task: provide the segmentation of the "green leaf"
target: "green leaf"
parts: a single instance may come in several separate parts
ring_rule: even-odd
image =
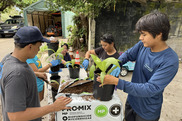
[[[73,59],[71,60],[72,68],[74,68],[75,60],[76,59]]]
[[[113,70],[117,68],[117,66],[115,66],[111,68],[107,73],[108,74],[110,74]]]
[[[46,61],[51,62],[52,60],[56,60],[56,53],[54,53],[52,54],[46,58]]]
[[[90,68],[89,75],[89,77],[92,81],[94,77],[95,65],[92,65]]]
[[[91,56],[94,61],[94,62],[98,68],[102,71],[104,71],[104,64],[103,66],[101,59],[100,61],[100,57],[99,59],[96,55],[91,54]]]
[[[57,48],[59,49],[55,52],[57,53],[60,53],[65,49],[62,47],[61,48]]]
[[[105,72],[101,72],[100,79],[101,77],[101,83],[103,87],[104,78],[106,74]]]
[[[67,81],[63,80],[60,82],[63,83]]]
[[[64,58],[63,54],[59,53],[57,54],[56,52],[56,59],[60,59],[58,60],[64,59]]]
[[[110,57],[104,60],[104,62],[106,62],[108,67],[107,68],[112,64],[118,66],[116,67],[120,67],[119,62],[118,64],[119,60],[114,58],[115,57]]]
[[[91,54],[91,56],[95,63],[97,65],[101,63],[101,60],[95,55]]]
[[[52,80],[49,82],[54,83],[55,83],[59,85],[59,84],[56,80]]]

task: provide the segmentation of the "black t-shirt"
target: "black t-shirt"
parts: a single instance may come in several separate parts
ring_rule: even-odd
[[[95,50],[96,55],[102,60],[102,61],[109,57],[113,57],[117,59],[118,59],[119,55],[119,53],[117,52],[112,55],[108,55],[105,50],[101,47],[97,48]]]
[[[71,57],[70,57],[69,53],[66,53],[65,57],[64,55],[64,60],[67,61],[71,61]],[[60,66],[60,68],[66,68],[66,66],[65,65],[61,63]]]

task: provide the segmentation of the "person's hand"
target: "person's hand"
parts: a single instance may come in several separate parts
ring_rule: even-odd
[[[42,72],[34,72],[37,77],[43,79],[43,80],[47,80],[47,76],[46,73]]]
[[[104,78],[103,84],[100,84],[99,87],[100,87],[107,84],[110,85],[114,85],[112,84],[117,85],[119,80],[119,79],[111,75],[105,75]],[[97,78],[97,81],[101,83],[101,79],[99,75]]]
[[[83,63],[82,64],[85,70],[87,69],[89,64],[89,60],[88,59],[84,59]]]
[[[117,68],[113,70],[110,74],[111,75],[117,77],[119,76],[120,72],[121,71],[119,67],[117,67]],[[114,66],[113,65],[113,67],[114,67]]]
[[[52,72],[50,69],[49,72],[51,74],[62,72],[62,69],[58,70],[60,71]]]
[[[49,43],[54,43],[59,42],[55,39],[53,39],[49,41],[51,42]]]
[[[60,98],[59,96],[53,104],[51,104],[53,109],[53,113],[54,112],[67,109],[71,109],[71,107],[67,107],[66,105],[70,103],[72,100],[71,98],[61,96]]]
[[[56,65],[60,64],[60,60],[53,60],[50,62],[52,65],[53,66],[58,66]]]
[[[58,55],[56,58],[58,60],[60,60],[60,64],[62,60],[61,56]]]

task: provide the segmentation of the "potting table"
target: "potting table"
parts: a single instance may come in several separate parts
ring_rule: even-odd
[[[109,101],[104,101],[96,100],[92,98],[84,99],[83,98],[81,95],[74,94],[70,96],[72,98],[72,102],[69,104],[67,105],[72,107],[73,108],[69,110],[65,110],[56,112],[55,117],[55,121],[114,121],[122,121],[123,119],[123,107],[121,102],[117,94],[114,91],[113,98]],[[74,79],[70,79],[69,76],[69,72],[67,68],[61,70],[63,71],[59,73],[59,76],[61,76],[60,83],[63,79],[65,81],[76,80]],[[79,79],[83,79],[88,76],[87,75],[86,71],[82,68],[80,70],[80,74]],[[56,98],[66,94],[60,93],[58,93],[56,97]],[[48,74],[48,79],[50,78],[50,74]],[[60,84],[58,92],[61,92],[59,91],[61,86]],[[49,104],[53,102],[48,102]],[[49,88],[51,88],[50,85]]]
[[[69,76],[69,72],[68,68],[62,68],[62,72],[59,72],[58,74],[61,78],[60,79],[60,83],[62,80],[69,81],[73,81],[76,79],[71,79]],[[52,92],[51,88],[53,88],[49,85],[47,85],[48,91],[47,90],[48,100],[48,104],[52,104],[53,102]],[[86,71],[82,68],[80,68],[80,73],[79,78],[81,79],[85,79],[83,78],[87,77],[87,75]],[[48,116],[48,121],[52,121],[52,117],[54,114],[55,113],[50,113]],[[49,82],[50,80],[51,74],[48,73],[47,76]],[[59,93],[60,88],[60,86],[58,91]],[[55,118],[57,117],[56,115]]]

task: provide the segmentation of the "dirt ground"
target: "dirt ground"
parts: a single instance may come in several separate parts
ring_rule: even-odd
[[[159,121],[182,121],[182,84],[182,63],[180,63],[178,72],[174,79],[173,80],[167,87],[164,92],[164,100],[162,110],[161,117]],[[11,38],[0,38],[0,60],[8,53],[12,52],[14,47],[13,43],[13,39]],[[124,106],[127,95],[127,94],[122,91],[119,90],[117,91],[123,105]],[[47,90],[45,90],[45,99],[41,102],[41,106],[47,105]],[[119,77],[126,80],[129,81],[131,80],[132,72],[128,72],[130,73],[125,77]],[[2,121],[1,103],[1,100],[0,103],[0,121]],[[43,120],[43,121],[47,121],[46,115]]]

